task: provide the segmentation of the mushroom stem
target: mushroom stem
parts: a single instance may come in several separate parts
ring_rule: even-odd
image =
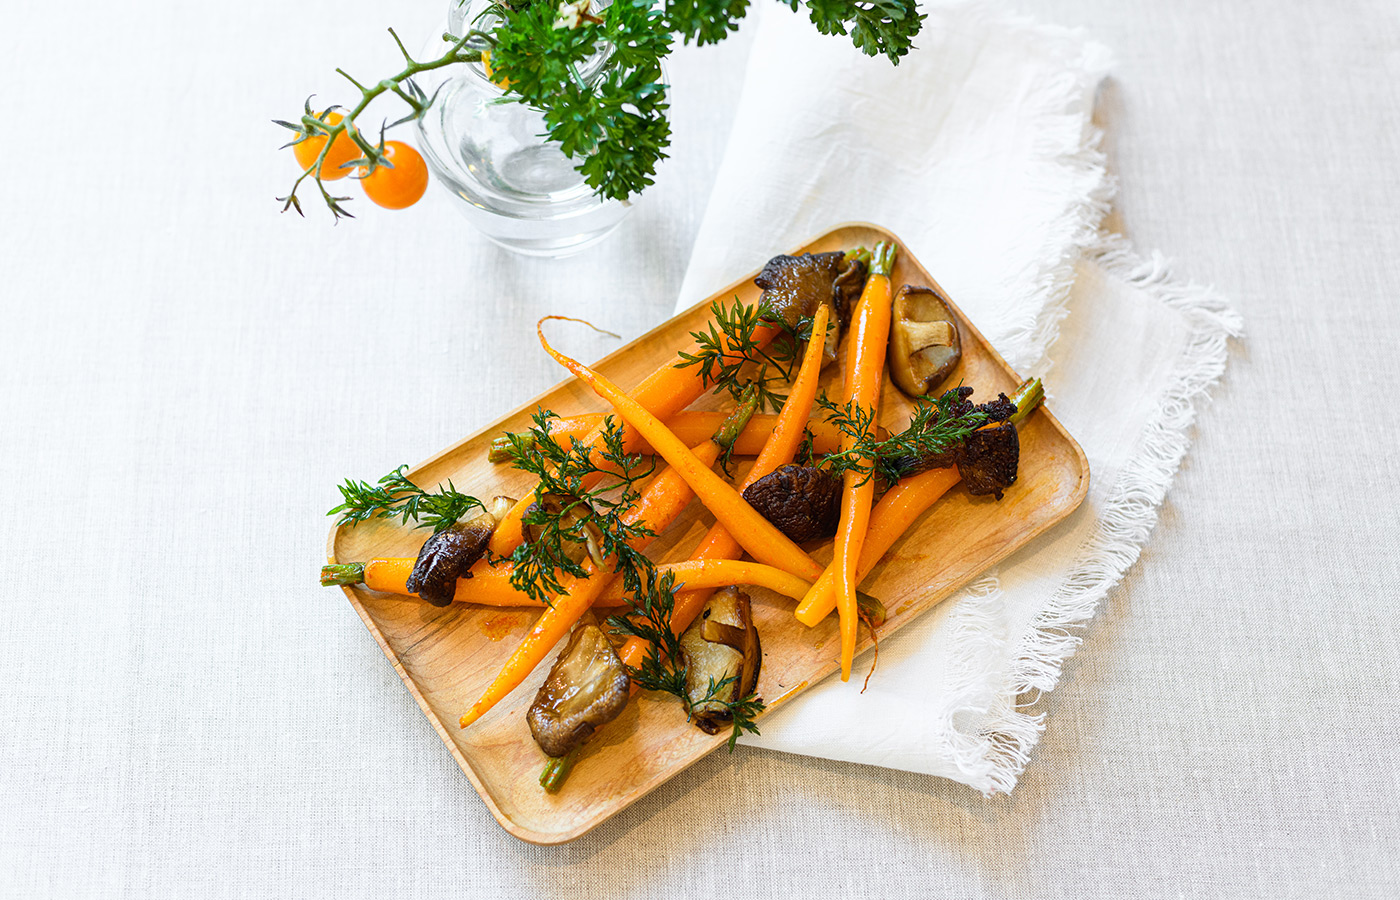
[[[914,352],[932,346],[952,346],[955,339],[955,333],[952,323],[947,321],[922,321],[904,320],[903,324],[908,338],[910,351]]]

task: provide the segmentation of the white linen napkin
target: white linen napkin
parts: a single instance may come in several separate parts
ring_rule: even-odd
[[[676,306],[682,310],[772,256],[850,219],[876,222],[897,234],[1021,374],[1043,374],[1055,413],[1086,450],[1091,468],[1090,494],[1078,512],[977,583],[881,644],[879,671],[862,696],[860,680],[828,679],[764,720],[761,736],[742,739],[746,744],[944,776],[987,793],[1011,790],[1040,734],[1042,717],[1016,700],[1028,690],[1050,691],[1099,600],[1135,559],[1155,520],[1156,510],[1186,449],[1193,402],[1218,378],[1239,319],[1209,290],[1170,283],[1161,260],[1142,264],[1123,243],[1097,234],[1111,193],[1091,116],[1096,89],[1108,66],[1108,53],[1078,31],[1042,26],[982,2],[932,8],[915,50],[898,66],[860,55],[845,40],[818,35],[804,17],[776,4],[764,11],[731,137]]]

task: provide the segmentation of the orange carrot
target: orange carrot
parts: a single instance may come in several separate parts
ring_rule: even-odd
[[[728,414],[722,411],[684,410],[665,420],[669,429],[687,445],[694,445],[713,433]],[[779,416],[772,414],[756,414],[734,443],[732,453],[738,456],[755,456],[760,453],[777,426]],[[549,435],[565,447],[573,439],[583,440],[602,423],[603,414],[587,414],[550,420]],[[811,419],[804,424],[813,435],[813,452],[824,454],[838,450],[842,433],[838,427],[823,419]],[[508,462],[509,438],[502,436],[493,440],[488,456],[491,462]],[[634,452],[651,454],[651,448],[643,441],[638,441]],[[515,432],[519,436],[524,436],[525,432]]]
[[[871,512],[866,536],[861,549],[855,576],[857,585],[866,577],[882,557],[915,520],[961,479],[956,467],[930,470],[904,479],[886,493]],[[797,620],[814,627],[837,606],[835,569],[829,566],[795,610]]]
[[[671,574],[678,585],[704,591],[733,584],[757,585],[795,599],[805,596],[812,584],[778,569],[757,563],[727,559],[692,559],[655,565],[658,575]],[[541,608],[546,605],[510,583],[512,564],[508,561],[490,565],[483,560],[472,568],[473,577],[458,579],[453,602],[495,607]],[[406,589],[406,581],[416,562],[414,558],[373,558],[364,562],[329,565],[323,568],[322,585],[363,584],[371,590],[417,597]],[[630,602],[616,579],[594,603],[594,607],[614,607],[626,605]]]
[[[655,565],[658,576],[672,573],[677,586],[710,589],[736,584],[752,585],[766,588],[794,599],[801,597],[810,589],[811,583],[774,567],[752,562],[721,559],[693,559],[684,561]],[[626,602],[619,583],[605,594],[601,602]],[[673,629],[677,621],[673,618]]]
[[[869,526],[856,569],[856,583],[861,583],[883,556],[920,516],[962,479],[956,467],[929,470],[904,479],[888,490],[871,513]],[[809,626],[817,626],[836,606],[835,571],[829,566],[795,610],[798,620]],[[1021,385],[1011,398],[1017,404],[1017,411],[1010,420],[1016,423],[1022,421],[1044,397],[1040,379],[1031,379]]]
[[[871,428],[877,415],[890,323],[892,296],[889,277],[897,251],[895,245],[881,241],[874,249],[869,275],[852,317],[846,357],[848,386],[847,401],[852,410],[869,411]],[[844,472],[840,516],[832,563],[840,623],[842,681],[849,681],[857,635],[856,565],[866,535],[875,488],[874,475],[853,470]],[[842,443],[842,451],[851,451],[857,439],[849,435]]]
[[[577,377],[615,407],[621,417],[649,442],[654,450],[686,481],[709,510],[736,537],[747,552],[760,562],[780,568],[800,577],[814,579],[820,576],[822,567],[739,496],[738,492],[707,467],[653,415],[604,376],[555,350],[543,336],[542,322],[555,319],[570,320],[561,316],[549,316],[540,320],[537,330],[541,344],[551,356],[567,368]]]
[[[552,606],[545,610],[493,682],[459,722],[463,729],[475,721],[520,684],[614,581],[588,556],[581,563],[586,575],[564,580],[565,593],[556,597]],[[694,496],[685,474],[672,465],[655,476],[643,490],[636,503],[623,514],[623,521],[628,524],[644,523],[650,527],[651,534],[637,536],[627,543],[640,552],[677,518]],[[685,451],[696,465],[712,466],[723,450],[715,438]],[[743,421],[732,425],[733,430],[741,429],[754,409],[751,403],[744,412],[731,414],[731,420],[742,414]],[[730,427],[730,419],[720,430]]]
[[[750,471],[739,488],[741,492],[754,482],[792,460],[803,439],[803,433],[817,392],[823,353],[827,336],[829,309],[824,303],[818,309],[812,327],[812,335],[786,401],[767,441]],[[703,586],[691,580],[686,582],[686,590],[677,590],[671,618],[672,630],[680,634],[700,612],[715,587],[724,585]],[[718,560],[739,559],[743,549],[721,522],[715,522],[692,554],[692,560]],[[637,667],[648,642],[632,635],[618,652],[624,663]]]
[[[700,366],[677,368],[673,362],[667,362],[630,391],[631,398],[662,421],[667,420],[699,398],[707,386]],[[523,540],[522,518],[534,497],[531,490],[512,508],[498,525],[489,544],[491,554],[508,557]],[[776,325],[761,325],[754,330],[753,339],[760,348],[771,342],[782,330]],[[624,429],[624,447],[630,453],[638,450],[638,436],[635,429]],[[598,449],[601,445],[601,426],[594,428],[582,441]],[[700,352],[699,343],[693,343],[684,351],[693,354]]]
[[[452,601],[492,607],[545,607],[545,603],[512,584],[513,564],[508,560],[491,563],[482,558],[471,569],[469,575],[458,579]],[[412,597],[419,596],[407,590],[407,580],[418,560],[411,557],[369,559],[363,562],[328,565],[322,568],[321,582],[323,586],[361,584],[372,590]],[[606,598],[607,605],[621,605],[625,600]]]

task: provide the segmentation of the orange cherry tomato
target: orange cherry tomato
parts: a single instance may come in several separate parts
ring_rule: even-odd
[[[494,71],[490,61],[491,52],[488,48],[481,51],[481,64],[487,79],[495,83],[503,89],[509,89],[511,85],[510,79],[498,76]]]
[[[363,166],[358,170],[361,176],[360,182],[370,200],[386,209],[403,209],[416,203],[425,193],[429,179],[427,167],[422,157],[413,147],[405,143],[391,140],[386,142],[384,152],[394,168],[380,166],[370,175],[363,175],[366,170]]]
[[[363,154],[350,137],[347,131],[337,135],[326,157],[321,170],[321,180],[337,180],[350,174],[351,169],[341,167],[346,163],[361,158]],[[298,163],[304,171],[313,166],[327,139],[323,136],[314,136],[295,144],[292,148]],[[328,125],[333,126],[337,125],[344,119],[340,113],[331,112],[324,118]]]

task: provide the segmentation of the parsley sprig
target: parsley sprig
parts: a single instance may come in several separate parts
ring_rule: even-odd
[[[925,15],[918,12],[916,0],[803,0],[808,8],[810,19],[821,33],[829,35],[849,35],[855,46],[868,56],[884,55],[895,65],[912,47],[912,41],[921,28]],[[796,12],[800,0],[788,0],[789,6]]]
[[[486,510],[484,504],[476,498],[457,491],[450,480],[445,488],[440,485],[436,491],[423,490],[403,473],[409,467],[405,464],[379,479],[376,484],[348,479],[338,488],[342,496],[342,503],[328,511],[328,515],[340,514],[339,524],[354,525],[373,518],[398,519],[405,525],[411,518],[418,527],[432,527],[435,533],[440,532],[454,524],[474,509]]]
[[[337,69],[361,94],[340,123],[331,125],[325,111],[316,115],[308,104],[297,122],[274,120],[295,133],[294,143],[321,136],[327,139],[316,161],[279,200],[286,209],[302,211],[297,192],[307,178],[315,182],[323,200],[336,219],[352,216],[343,204],[350,198],[334,196],[324,184],[322,167],[335,136],[346,132],[362,152],[361,163],[370,168],[386,164],[382,127],[376,144],[358,130],[355,122],[378,97],[392,93],[407,104],[410,112],[387,128],[422,117],[434,101],[415,87],[412,76],[451,65],[479,62],[488,50],[494,79],[507,86],[506,97],[543,110],[548,134],[575,162],[588,185],[605,197],[624,201],[653,183],[658,162],[666,158],[672,135],[666,116],[670,92],[660,67],[677,42],[713,45],[731,34],[748,11],[749,0],[610,0],[503,0],[487,7],[464,35],[443,35],[449,47],[436,59],[416,60],[389,29],[406,65],[396,73],[376,81],[360,81]],[[812,23],[824,34],[848,35],[856,47],[869,56],[884,55],[896,64],[909,50],[924,21],[913,0],[786,0],[795,11],[805,3]],[[588,62],[605,53],[608,63],[589,73]]]

